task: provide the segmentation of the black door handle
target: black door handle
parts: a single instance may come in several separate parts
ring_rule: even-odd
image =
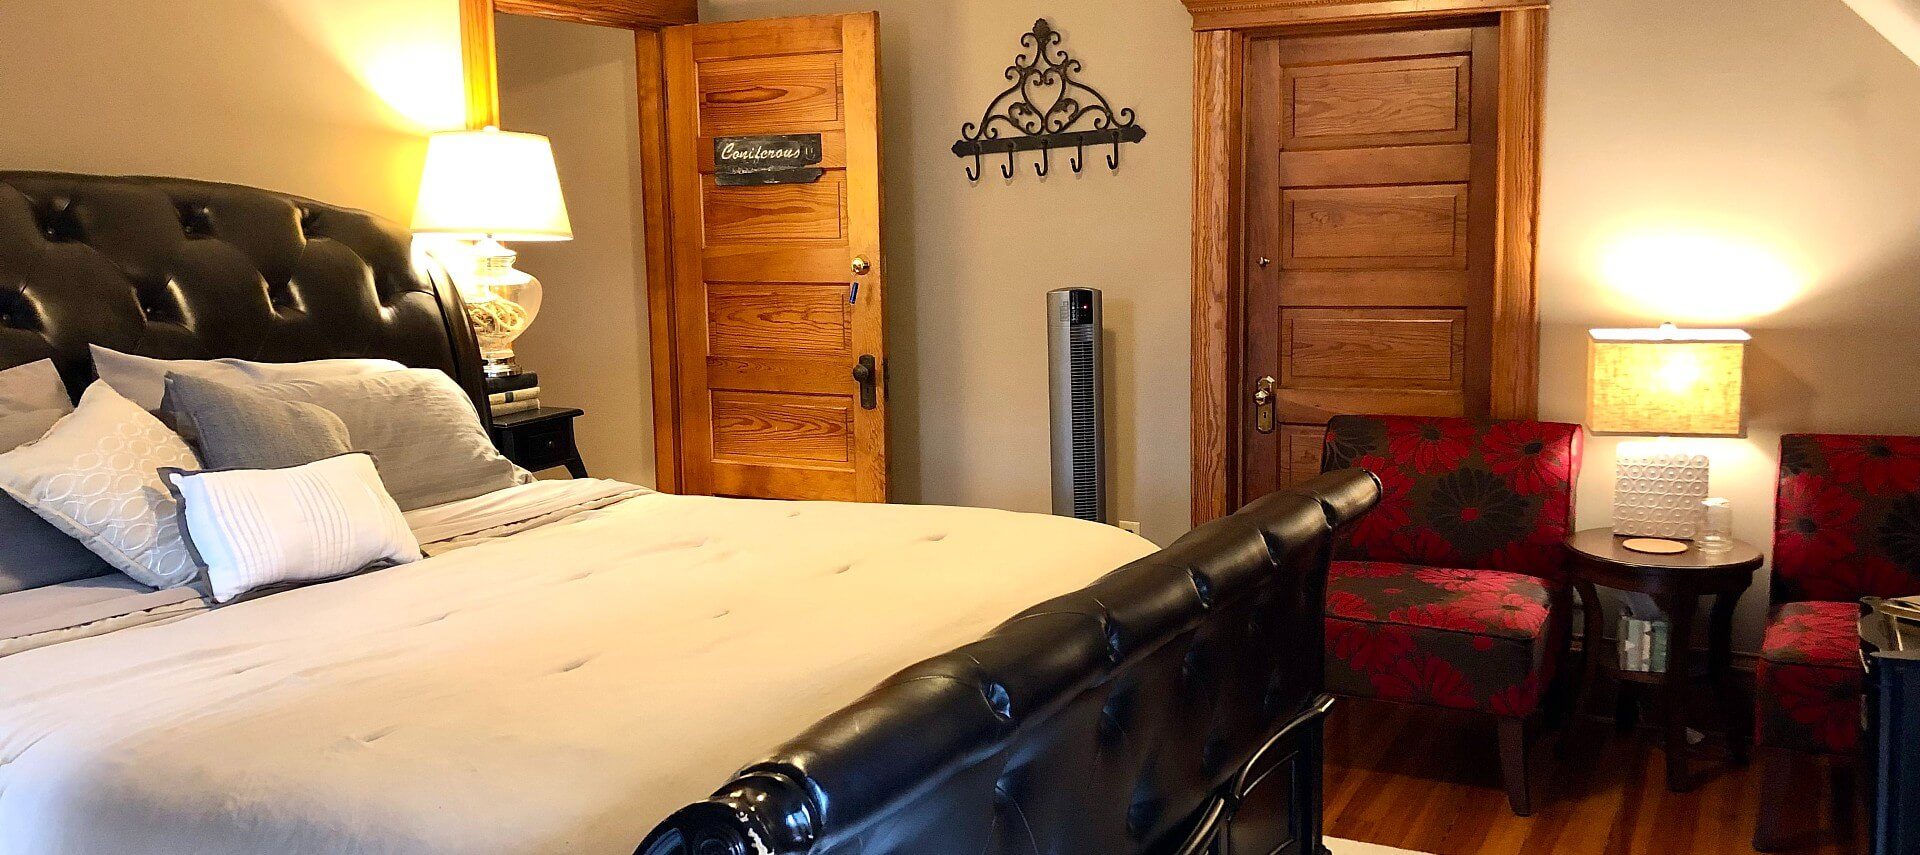
[[[877,409],[877,385],[878,373],[875,366],[875,358],[871,355],[862,355],[852,373],[853,379],[860,384],[861,408],[871,410]]]

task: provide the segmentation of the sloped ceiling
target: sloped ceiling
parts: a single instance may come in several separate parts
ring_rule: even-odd
[[[1920,65],[1920,0],[1844,0],[1848,5],[1910,59]]]

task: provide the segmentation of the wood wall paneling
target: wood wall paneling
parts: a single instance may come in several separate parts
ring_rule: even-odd
[[[1235,356],[1229,330],[1238,326],[1230,321],[1241,261],[1240,230],[1242,84],[1244,33],[1209,30],[1195,35],[1193,268],[1192,275],[1192,505],[1195,524],[1226,515],[1229,502],[1229,467],[1240,463],[1228,428],[1237,418],[1239,403],[1231,392],[1229,369]]]
[[[697,21],[697,0],[493,0],[495,9],[500,12],[640,30],[693,23]]]
[[[1472,14],[1548,7],[1548,0],[1181,0],[1193,16],[1195,30],[1229,30],[1246,31],[1277,27],[1316,24],[1387,23],[1406,20],[1454,17]]]

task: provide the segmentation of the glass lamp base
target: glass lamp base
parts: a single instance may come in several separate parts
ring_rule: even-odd
[[[512,350],[501,352],[483,354],[483,376],[490,379],[519,375],[522,371],[516,360],[515,355]]]

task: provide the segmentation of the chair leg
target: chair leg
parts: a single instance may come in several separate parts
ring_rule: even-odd
[[[1531,815],[1531,801],[1529,784],[1527,742],[1528,720],[1502,717],[1498,720],[1499,744],[1504,782],[1507,788],[1511,809],[1516,816],[1525,817]]]
[[[1791,839],[1785,826],[1785,820],[1793,811],[1790,800],[1793,768],[1793,758],[1790,752],[1776,748],[1762,748],[1758,757],[1761,773],[1758,813],[1752,845],[1754,849],[1763,852],[1779,851],[1793,846],[1797,841]]]

